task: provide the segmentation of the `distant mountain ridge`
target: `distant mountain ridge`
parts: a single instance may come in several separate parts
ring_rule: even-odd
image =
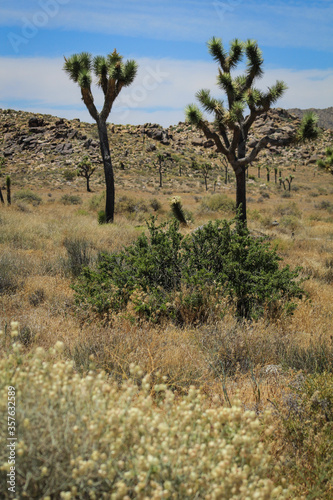
[[[319,118],[318,125],[327,129],[333,129],[333,107],[329,107],[324,109],[310,108],[307,109],[291,108],[286,111],[302,119],[305,113],[310,111],[315,112],[318,116]]]

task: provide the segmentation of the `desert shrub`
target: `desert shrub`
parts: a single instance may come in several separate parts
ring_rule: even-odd
[[[17,289],[22,283],[24,278],[29,274],[29,265],[27,260],[23,257],[16,253],[11,251],[10,253],[3,253],[0,257],[0,295],[6,293],[14,293]]]
[[[281,423],[283,430],[281,438],[285,460],[285,474],[297,483],[299,489],[298,494],[307,494],[306,498],[331,499],[333,492],[333,373],[324,372],[320,374],[310,375],[306,377],[299,376],[291,386],[290,393],[285,396],[284,407],[280,408],[281,414]]]
[[[70,182],[74,180],[77,176],[77,172],[78,171],[74,170],[66,169],[68,170],[63,170],[62,174],[65,180]]]
[[[149,212],[149,206],[144,200],[131,197],[125,195],[125,196],[120,197],[116,204],[115,209],[116,214],[122,213],[126,215],[133,215],[139,213],[145,213]]]
[[[89,202],[89,208],[94,211],[103,209],[105,205],[105,194],[104,192],[101,194],[97,195],[97,194],[92,196]]]
[[[150,204],[151,208],[155,211],[159,211],[162,207],[161,203],[160,202],[157,198],[153,198],[150,202]]]
[[[82,200],[80,196],[76,195],[70,195],[66,194],[62,196],[60,200],[64,205],[77,205],[82,204]]]
[[[42,204],[42,198],[38,195],[32,191],[28,189],[23,189],[16,191],[13,196],[13,200],[17,202],[18,201],[20,201],[30,203],[35,206],[40,204],[41,202]]]
[[[97,216],[98,222],[100,225],[105,224],[106,224],[106,215],[105,210],[101,210],[97,212],[99,213],[98,214]]]
[[[13,354],[0,360],[0,412],[7,415],[9,389],[20,397],[16,412],[16,425],[19,430],[16,448],[16,497],[21,498],[97,499],[134,498],[248,498],[281,500],[293,497],[291,486],[283,488],[278,481],[276,473],[282,465],[272,455],[270,446],[262,442],[262,422],[269,421],[268,414],[260,422],[254,411],[244,411],[237,405],[230,408],[221,407],[217,402],[206,404],[204,394],[193,388],[179,401],[161,380],[152,387],[148,377],[143,378],[139,368],[131,367],[132,378],[120,386],[106,381],[105,373],[90,372],[82,378],[74,369],[72,362],[54,361],[54,357],[64,346],[59,342],[48,354],[41,348],[36,349],[23,363],[19,346],[14,346]],[[4,500],[13,497],[8,490],[8,447],[2,446],[0,452],[0,486]],[[1,418],[0,429],[3,436],[7,434],[7,420]],[[272,427],[266,424],[266,434],[270,435]]]
[[[201,203],[201,210],[204,212],[233,212],[235,209],[235,205],[234,201],[227,197],[227,195],[221,194],[212,194],[214,195],[204,197]]]
[[[325,200],[323,200],[317,205],[315,205],[315,208],[323,210],[328,210],[331,214],[333,211],[333,203],[329,201]]]
[[[90,264],[92,260],[90,249],[90,243],[82,238],[66,238],[63,244],[66,249],[67,253],[67,258],[64,263],[65,269],[69,271],[73,277],[77,277],[82,271],[82,269]]]
[[[293,216],[299,218],[300,218],[302,213],[297,204],[298,203],[292,202],[290,202],[285,205],[279,205],[276,210],[279,215],[286,216],[284,215]]]
[[[235,305],[238,317],[257,317],[265,311],[277,311],[277,307],[283,307],[287,311],[291,312],[295,306],[293,298],[303,296],[303,291],[296,281],[299,269],[291,271],[288,266],[280,270],[278,253],[261,239],[252,237],[246,228],[232,229],[233,221],[218,221],[199,228],[190,235],[183,237],[179,231],[179,223],[174,221],[157,226],[154,217],[148,224],[149,238],[143,233],[135,242],[118,253],[101,255],[97,266],[85,269],[74,286],[77,304],[86,310],[88,306],[100,314],[118,312],[125,309],[130,303],[134,304],[134,310],[150,319],[158,320],[164,317],[179,319],[179,292],[185,293],[181,301],[182,309],[187,302],[192,310],[198,311],[199,320],[203,303],[207,303],[207,289],[210,290],[210,308],[217,306],[225,296]],[[194,306],[195,300],[200,302]]]
[[[35,291],[30,294],[28,298],[29,302],[32,306],[36,307],[43,303],[45,300],[45,293],[43,288],[37,288]]]
[[[306,373],[311,374],[316,374],[326,372],[333,373],[333,344],[329,345],[329,343],[321,341],[317,341],[316,343],[311,343],[307,346],[304,346],[292,343],[291,345],[281,345],[278,353],[277,353],[280,363],[286,368],[291,368],[298,371],[301,370]]]
[[[301,227],[301,223],[298,217],[290,215],[286,215],[281,218],[280,223],[281,227],[283,227],[291,230],[294,231],[300,228]]]

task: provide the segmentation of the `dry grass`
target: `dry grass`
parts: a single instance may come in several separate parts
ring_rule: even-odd
[[[47,200],[48,191],[38,190],[44,202],[37,206],[23,206],[1,207],[0,220],[0,278],[9,285],[0,289],[0,329],[8,333],[11,320],[19,321],[25,352],[39,346],[49,349],[61,339],[65,348],[60,358],[74,361],[75,370],[82,374],[95,367],[104,369],[109,378],[117,382],[130,378],[130,365],[136,365],[149,377],[152,385],[161,377],[165,377],[165,383],[181,401],[192,385],[201,389],[210,402],[214,399],[225,407],[239,398],[243,408],[254,410],[259,414],[262,410],[283,399],[294,373],[301,368],[309,373],[320,366],[316,357],[322,347],[321,367],[333,370],[332,288],[333,280],[333,225],[332,214],[315,206],[328,199],[333,188],[331,179],[327,175],[316,175],[309,184],[309,173],[304,168],[296,173],[300,189],[289,198],[281,198],[281,191],[271,182],[269,186],[270,197],[259,202],[261,188],[258,181],[251,189],[249,208],[249,228],[256,233],[267,235],[278,247],[284,263],[305,268],[302,274],[311,276],[305,285],[310,298],[300,304],[291,318],[281,318],[275,323],[266,318],[259,322],[239,323],[229,313],[219,322],[202,326],[178,328],[170,324],[157,327],[146,323],[134,323],[121,316],[110,325],[100,325],[93,320],[84,324],[76,314],[71,286],[71,265],[64,243],[67,239],[86,242],[92,263],[102,251],[117,251],[134,240],[145,229],[144,219],[150,212],[117,213],[115,225],[98,225],[96,212],[91,210],[91,194],[80,192],[83,201],[81,205],[63,205],[60,200],[63,193],[72,194],[69,187],[59,190],[51,204]],[[224,218],[222,212],[202,213],[199,196],[205,196],[196,185],[194,192],[187,181],[183,188],[170,193],[181,196],[183,207],[193,213],[194,223],[182,231],[186,233],[210,219]],[[169,212],[170,192],[157,192],[155,186],[149,187],[138,196],[126,183],[118,195],[142,200],[147,206],[154,197],[160,202],[159,219],[167,219]],[[219,189],[233,200],[234,185]],[[326,192],[319,192],[324,181]],[[273,220],[279,220],[279,226],[272,225]]]

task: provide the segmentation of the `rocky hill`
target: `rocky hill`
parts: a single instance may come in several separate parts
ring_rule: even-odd
[[[101,165],[101,159],[96,125],[82,122],[78,119],[68,120],[48,115],[41,115],[11,110],[0,110],[0,154],[5,160],[5,173],[11,175],[16,185],[41,181],[43,185],[61,189],[65,182],[73,181],[78,163],[86,154],[95,165]],[[184,174],[187,178],[195,176],[195,166],[208,160],[217,171],[221,171],[221,160],[215,152],[214,142],[205,138],[202,134],[187,124],[181,122],[177,125],[164,129],[157,124],[148,123],[142,126],[120,125],[108,124],[112,155],[118,185],[124,184],[134,189],[157,185],[158,179],[152,172],[157,169],[157,153],[163,154],[166,159],[164,169],[175,170],[173,182],[175,189],[180,188]],[[280,168],[290,165],[315,164],[318,159],[324,156],[324,147],[331,143],[330,131],[325,132],[320,140],[314,144],[298,145],[292,142],[300,122],[298,117],[282,109],[273,109],[256,121],[249,139],[249,147],[253,147],[263,135],[268,135],[274,139],[275,145],[261,152],[255,163],[259,165],[273,165]],[[93,182],[103,184],[103,169],[99,168]]]
[[[296,108],[288,109],[288,112],[297,117],[301,119],[304,115],[305,113],[310,111],[314,112],[318,115],[319,119],[318,123],[320,127],[322,127],[326,129],[333,129],[333,107],[329,107],[329,108],[322,109],[310,108],[306,109],[302,109]]]

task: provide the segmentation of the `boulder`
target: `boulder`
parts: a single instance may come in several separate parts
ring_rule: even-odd
[[[29,128],[33,128],[42,127],[44,124],[44,119],[40,117],[32,117],[31,119],[30,117],[28,124]]]

